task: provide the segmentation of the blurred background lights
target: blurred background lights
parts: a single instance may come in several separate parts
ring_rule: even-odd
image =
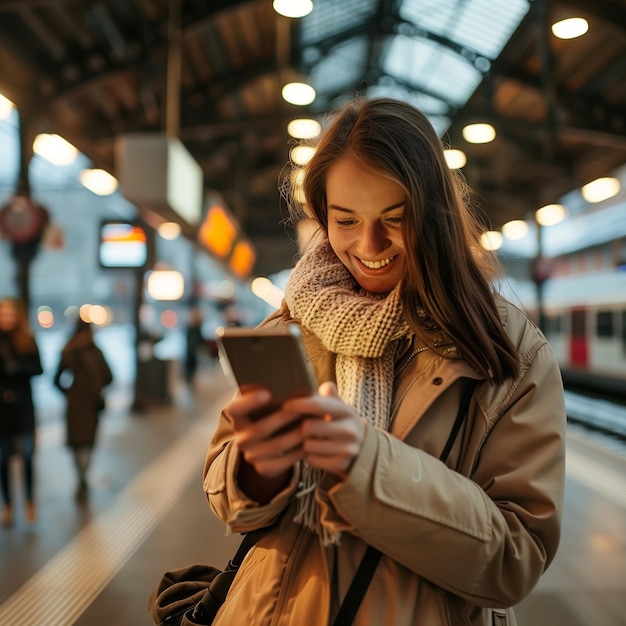
[[[477,123],[473,124],[470,124],[464,127],[461,133],[467,142],[477,144],[488,143],[494,140],[496,135],[495,129],[492,125],[485,123]]]
[[[457,149],[448,149],[444,151],[444,156],[449,168],[452,169],[459,169],[465,166],[467,162],[466,154],[462,151]]]
[[[175,328],[178,324],[178,316],[175,311],[170,309],[166,309],[161,313],[160,320],[164,328],[170,329]]]
[[[497,250],[501,247],[503,242],[503,238],[501,233],[497,231],[487,231],[482,234],[480,242],[484,249],[493,251]]]
[[[302,118],[295,119],[290,122],[287,127],[287,131],[290,136],[297,139],[311,139],[319,136],[321,132],[321,124],[314,119]]]
[[[80,172],[79,177],[81,184],[96,195],[105,196],[110,195],[116,191],[118,187],[118,180],[108,172],[102,169],[85,169]]]
[[[168,240],[174,240],[179,236],[181,232],[181,228],[179,224],[175,222],[164,222],[159,225],[157,232],[161,238]]]
[[[528,225],[526,221],[522,220],[513,220],[508,222],[502,226],[502,232],[503,236],[510,240],[518,240],[524,238],[528,233]]]
[[[602,177],[604,178],[599,178],[585,185],[581,188],[581,192],[584,199],[590,203],[597,203],[617,195],[620,190],[620,183],[618,179],[610,177]]]
[[[154,270],[147,273],[146,287],[149,297],[155,300],[160,300],[171,301],[181,299],[184,293],[184,278],[181,272],[174,270]]]
[[[315,99],[316,95],[314,88],[307,84],[300,82],[293,82],[285,85],[282,90],[282,96],[285,101],[291,104],[301,106],[305,106],[312,103]]]
[[[1,94],[0,95],[0,120],[5,120],[9,118],[11,114],[14,107],[13,103],[11,101]]]
[[[281,289],[272,283],[268,278],[262,277],[257,277],[252,281],[251,286],[252,291],[255,295],[275,308],[280,308],[284,293]]]
[[[564,205],[558,204],[550,204],[538,209],[535,213],[536,221],[542,226],[549,226],[557,224],[564,220],[567,215],[567,209]]]
[[[312,0],[273,0],[273,6],[274,10],[281,15],[292,18],[298,18],[306,16],[313,10],[313,4]]]
[[[52,163],[59,166],[68,165],[74,162],[78,154],[77,148],[60,136],[56,134],[40,134],[36,136],[33,145],[33,151],[40,156]]]
[[[39,324],[42,328],[50,328],[54,325],[55,319],[52,311],[49,306],[41,305],[37,310],[37,320]]]
[[[290,152],[290,158],[292,163],[297,165],[302,166],[306,165],[315,153],[315,148],[308,146],[302,145],[298,145],[293,147]]]
[[[580,17],[572,17],[554,23],[551,27],[553,34],[560,39],[572,39],[581,36],[587,32],[589,27],[587,20]]]
[[[101,305],[92,305],[89,309],[89,319],[93,324],[98,325],[102,325],[106,324],[108,319],[108,315],[107,311],[105,307]]]

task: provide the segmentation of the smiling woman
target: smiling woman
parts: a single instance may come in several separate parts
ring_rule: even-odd
[[[558,544],[563,493],[565,409],[559,368],[547,342],[525,316],[490,288],[496,260],[477,244],[480,231],[467,203],[464,182],[446,163],[443,146],[428,119],[412,105],[391,99],[356,100],[339,111],[322,137],[304,172],[305,213],[318,225],[288,279],[281,307],[262,324],[267,328],[298,324],[319,386],[314,394],[289,398],[261,419],[252,418],[272,401],[270,391],[243,392],[226,404],[206,458],[204,487],[213,510],[234,533],[272,526],[244,561],[213,624],[245,623],[324,626],[331,624],[467,625],[515,624],[511,607],[528,594],[553,558]],[[377,575],[371,586],[357,574],[364,567]],[[342,619],[347,605],[354,610],[354,620]],[[357,601],[345,603],[358,581]],[[296,219],[302,207],[292,205]]]

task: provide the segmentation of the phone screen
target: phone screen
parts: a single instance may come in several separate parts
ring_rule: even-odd
[[[261,387],[268,389],[272,395],[272,401],[257,417],[273,411],[280,407],[285,400],[291,397],[307,395],[314,393],[317,385],[302,343],[300,328],[294,324],[289,324],[284,327],[276,328],[253,328],[231,327],[220,328],[216,333],[216,339],[220,352],[220,361],[225,372],[237,385],[243,391]]]

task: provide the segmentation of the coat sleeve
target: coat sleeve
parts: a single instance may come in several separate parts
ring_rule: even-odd
[[[560,372],[551,350],[545,343],[535,355],[532,362],[513,386],[493,417],[485,409],[486,435],[473,460],[473,468],[466,477],[447,467],[436,458],[399,440],[388,433],[369,426],[364,446],[347,479],[328,489],[325,523],[359,536],[397,562],[438,586],[479,606],[508,607],[517,603],[531,591],[555,554],[559,540],[564,478],[565,413]]]
[[[296,467],[291,480],[285,489],[276,495],[269,503],[262,505],[250,499],[239,487],[236,480],[239,463],[239,451],[233,439],[234,433],[228,416],[222,413],[205,461],[204,472],[204,489],[211,507],[217,517],[227,524],[229,532],[234,533],[246,532],[269,525],[275,521],[280,514],[289,504],[293,498],[299,481],[299,466]]]

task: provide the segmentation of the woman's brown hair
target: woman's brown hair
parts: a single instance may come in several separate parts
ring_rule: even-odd
[[[0,307],[8,307],[12,308],[16,316],[16,320],[14,328],[6,332],[18,353],[23,354],[27,353],[33,350],[35,343],[29,322],[26,307],[21,299],[14,297],[6,297],[0,299]]]
[[[348,156],[361,162],[365,168],[385,173],[405,189],[406,199],[403,221],[403,236],[407,253],[407,274],[402,287],[402,300],[408,323],[420,340],[434,348],[433,329],[440,329],[478,371],[498,382],[519,373],[518,353],[501,324],[490,282],[499,269],[495,256],[483,249],[479,242],[480,226],[470,207],[466,186],[462,177],[446,165],[443,145],[426,116],[410,104],[386,98],[356,100],[345,106],[336,116],[320,140],[315,154],[307,166],[303,186],[308,210],[327,233],[326,179],[329,170],[340,158]]]

